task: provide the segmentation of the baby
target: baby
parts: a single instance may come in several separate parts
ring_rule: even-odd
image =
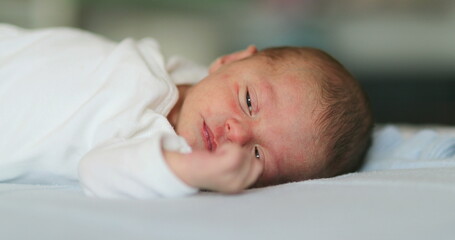
[[[0,94],[0,129],[4,136],[0,140],[0,181],[7,182],[61,183],[67,181],[79,181],[88,195],[111,198],[118,197],[149,198],[159,196],[180,196],[194,193],[199,189],[234,193],[250,187],[258,187],[308,179],[334,176],[353,171],[360,165],[369,143],[373,123],[366,96],[359,85],[341,64],[322,51],[310,48],[294,47],[271,48],[258,51],[255,46],[218,58],[209,68],[208,75],[193,85],[178,80],[179,63],[165,65],[155,42],[149,39],[137,42],[127,39],[118,44],[89,33],[71,29],[52,29],[28,31],[5,25],[0,27]]]
[[[209,75],[194,86],[181,87],[179,103],[167,117],[179,135],[185,138],[195,151],[190,154],[178,154],[166,153],[166,158],[170,166],[179,177],[190,185],[225,192],[236,192],[251,185],[262,186],[322,177],[330,177],[355,170],[359,165],[369,143],[372,120],[365,95],[358,84],[338,62],[322,51],[309,48],[286,47],[265,49],[259,52],[253,45],[246,49],[220,58],[210,67]]]

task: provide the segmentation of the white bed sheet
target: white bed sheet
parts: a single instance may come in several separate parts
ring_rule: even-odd
[[[107,239],[111,240],[124,239],[313,239],[455,239],[455,167],[442,168],[381,170],[349,174],[329,179],[313,180],[251,190],[239,195],[225,195],[214,193],[203,193],[186,198],[166,199],[157,199],[144,201],[130,200],[105,200],[86,197],[77,186],[49,186],[6,184],[0,184],[0,239]]]

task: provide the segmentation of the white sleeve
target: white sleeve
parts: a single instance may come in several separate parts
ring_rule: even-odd
[[[187,146],[183,138],[167,133],[159,133],[152,138],[122,139],[115,139],[99,146],[88,153],[81,161],[79,167],[79,178],[85,193],[90,196],[105,198],[129,198],[144,199],[162,197],[178,197],[196,193],[198,190],[187,185],[175,175],[168,166],[165,161],[162,153],[162,149],[184,152],[191,151],[187,148],[181,146]]]
[[[3,39],[16,36],[21,33],[27,31],[23,29],[12,25],[1,23],[0,24],[0,40]]]

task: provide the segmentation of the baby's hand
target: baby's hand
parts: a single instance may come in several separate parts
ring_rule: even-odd
[[[239,192],[253,184],[261,174],[263,169],[263,161],[250,157],[246,151],[236,144],[229,143],[219,146],[215,152],[201,151],[196,151],[189,154],[181,154],[169,152],[165,152],[165,157],[170,167],[178,177],[189,185],[197,188],[229,193],[234,193]]]

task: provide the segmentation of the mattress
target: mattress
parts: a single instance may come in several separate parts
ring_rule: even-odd
[[[235,195],[206,192],[183,198],[141,200],[108,200],[86,197],[77,185],[46,185],[0,184],[0,235],[2,239],[146,239],[349,239],[455,239],[455,166],[445,164],[428,167],[405,167],[394,164],[372,164],[373,161],[389,160],[370,153],[365,167],[362,171],[331,178],[303,181],[256,189],[251,189]],[[403,138],[411,137],[423,127],[399,126],[397,128]],[[455,135],[452,126],[434,130],[442,135]],[[392,154],[398,152],[389,149],[388,153]],[[375,133],[383,133],[383,127]],[[395,158],[394,162],[400,162],[400,158]]]

